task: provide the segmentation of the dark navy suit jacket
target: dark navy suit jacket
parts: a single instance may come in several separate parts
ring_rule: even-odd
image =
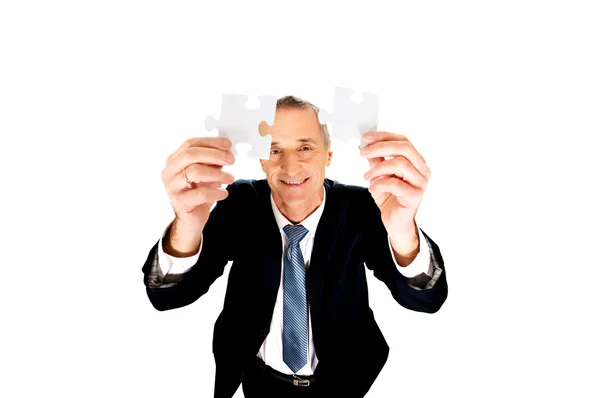
[[[396,301],[407,309],[429,313],[438,311],[447,298],[446,274],[439,247],[422,230],[432,249],[442,273],[432,289],[416,290],[407,284],[407,280],[397,269],[389,248],[387,233],[382,223],[379,210],[367,189],[325,179],[326,202],[315,236],[311,262],[306,278],[308,300],[310,305],[314,345],[319,362],[314,374],[334,396],[365,396],[387,360],[389,347],[376,322],[369,306],[365,265],[385,284]],[[231,398],[239,387],[245,370],[257,354],[269,330],[281,276],[282,240],[271,206],[270,189],[266,180],[239,180],[227,187],[230,196],[216,204],[203,232],[203,245],[198,261],[177,285],[166,288],[152,288],[148,282],[148,275],[157,252],[158,242],[152,248],[143,267],[146,290],[151,303],[159,311],[174,309],[191,304],[208,291],[212,283],[222,275],[228,262],[232,261],[223,308],[214,325],[213,350],[216,363],[215,398]]]

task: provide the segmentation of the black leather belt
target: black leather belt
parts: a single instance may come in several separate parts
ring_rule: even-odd
[[[256,356],[256,362],[261,370],[265,372],[270,376],[282,381],[286,382],[295,386],[306,387],[313,385],[316,381],[316,376],[306,376],[290,375],[282,373],[265,364],[263,360]]]

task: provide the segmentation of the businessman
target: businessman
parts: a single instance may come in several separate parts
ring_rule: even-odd
[[[216,279],[222,275],[227,264],[232,261],[223,308],[214,325],[212,346],[216,365],[214,397],[231,398],[241,385],[245,397],[365,397],[387,360],[389,347],[376,322],[368,300],[366,268],[385,285],[397,303],[409,310],[436,313],[446,300],[448,291],[445,268],[439,247],[416,223],[415,218],[430,176],[430,171],[423,158],[404,135],[378,131],[364,134],[367,144],[359,153],[364,159],[368,188],[343,184],[324,177],[333,156],[327,126],[319,123],[317,108],[309,102],[291,95],[278,99],[274,124],[268,127],[272,142],[269,160],[260,160],[266,178],[259,180],[236,180],[222,168],[235,162],[230,141],[216,137],[191,138],[168,158],[161,176],[176,216],[150,251],[142,270],[147,294],[155,309],[164,311],[189,305],[205,294]],[[402,396],[401,391],[390,391],[390,397]]]

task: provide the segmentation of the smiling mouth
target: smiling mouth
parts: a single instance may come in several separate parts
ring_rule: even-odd
[[[300,180],[281,180],[285,185],[290,186],[300,186],[304,184],[309,178],[310,177]]]

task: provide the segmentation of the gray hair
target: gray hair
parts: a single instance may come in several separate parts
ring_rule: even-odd
[[[309,109],[313,111],[318,119],[319,112],[319,108],[310,102],[295,96],[290,95],[279,98],[277,101],[276,109]],[[327,125],[326,124],[322,124],[318,121],[325,146],[326,150],[329,146],[330,142],[330,137]]]

